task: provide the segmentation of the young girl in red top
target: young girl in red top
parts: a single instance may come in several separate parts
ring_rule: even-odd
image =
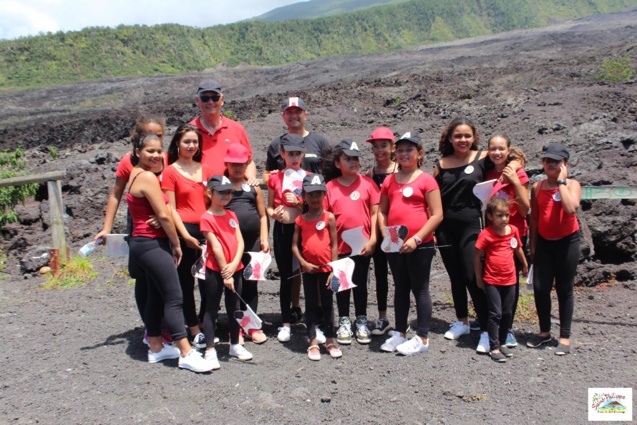
[[[554,281],[559,305],[560,333],[559,344],[555,352],[556,356],[569,354],[571,348],[570,339],[573,310],[573,286],[580,254],[579,245],[580,241],[579,228],[576,212],[580,204],[581,188],[579,182],[568,178],[568,162],[570,154],[564,145],[553,143],[547,146],[542,155],[544,170],[547,178],[534,184],[532,188],[530,232],[530,251],[535,270],[533,280],[535,301],[540,325],[540,333],[528,340],[527,347],[536,348],[551,341],[551,292]]]
[[[370,178],[359,174],[361,153],[357,143],[349,140],[343,140],[335,147],[329,168],[331,180],[327,184],[326,208],[335,215],[338,238],[338,253],[339,257],[351,256],[355,264],[352,280],[356,286],[352,291],[346,290],[336,294],[339,320],[339,328],[337,332],[337,341],[341,344],[350,344],[352,336],[351,322],[349,317],[350,297],[350,292],[354,292],[356,339],[360,344],[367,344],[371,342],[371,337],[367,322],[367,283],[369,271],[370,255],[374,252],[377,231],[376,218],[380,194],[378,188]],[[352,252],[352,248],[342,239],[342,232],[362,226],[363,236],[369,239],[359,252]]]
[[[504,362],[513,355],[504,344],[511,319],[517,284],[517,275],[514,263],[514,255],[522,265],[522,273],[525,277],[528,273],[528,265],[522,249],[522,244],[518,230],[514,225],[509,225],[510,215],[510,208],[509,201],[501,197],[493,197],[486,206],[486,214],[491,226],[482,230],[479,235],[475,246],[474,267],[478,287],[484,290],[487,298],[488,320],[487,326],[490,346],[490,355],[493,360],[499,362]],[[481,265],[484,254],[484,273]]]
[[[431,265],[435,252],[434,248],[433,233],[442,220],[442,203],[438,185],[432,176],[420,170],[424,153],[419,135],[414,133],[406,133],[396,143],[396,158],[399,165],[398,173],[390,175],[382,186],[378,217],[378,224],[385,238],[383,227],[403,225],[409,230],[398,253],[389,253],[388,258],[395,284],[395,309],[396,325],[393,335],[381,347],[381,351],[392,352],[397,351],[404,355],[409,355],[426,352],[428,348],[428,334],[432,311],[432,302],[429,291],[429,280]],[[410,292],[413,292],[416,301],[417,319],[416,336],[410,340],[406,339],[410,301]]]
[[[504,135],[495,135],[488,142],[487,147],[489,160],[493,164],[493,168],[487,168],[486,180],[498,179],[494,186],[492,197],[499,196],[509,201],[510,207],[510,223],[518,229],[522,245],[522,250],[525,250],[527,239],[527,224],[526,217],[530,208],[529,191],[529,179],[522,167],[515,171],[508,163],[514,159],[523,164],[527,163],[523,152],[517,148],[511,148],[509,138]],[[512,330],[513,321],[519,297],[519,285],[515,285],[515,293],[511,318],[506,339],[503,345],[511,348],[518,345]],[[522,267],[522,263],[518,261],[516,256],[515,266],[518,277]]]
[[[226,167],[226,173],[233,187],[233,196],[226,208],[234,212],[237,216],[245,247],[242,262],[244,266],[248,265],[251,259],[247,252],[260,252],[269,253],[270,249],[268,238],[268,218],[266,213],[263,192],[258,186],[254,187],[249,185],[246,173],[250,160],[250,153],[246,147],[239,143],[234,143],[229,146],[224,160]],[[257,280],[247,280],[243,277],[241,297],[256,314],[258,305]],[[260,344],[268,341],[265,333],[259,329],[249,329],[249,336],[253,342]]]
[[[398,166],[395,160],[395,137],[393,131],[386,127],[379,127],[372,132],[371,137],[365,141],[371,144],[375,160],[375,166],[369,169],[365,175],[371,178],[380,190],[385,179],[390,175],[398,172]],[[391,329],[390,323],[387,317],[388,281],[388,270],[387,255],[381,248],[379,243],[377,243],[373,254],[374,270],[376,281],[376,293],[379,316],[371,333],[375,336],[381,336]]]
[[[205,338],[199,327],[199,317],[203,320],[203,312],[197,316],[194,294],[194,279],[190,270],[201,253],[200,243],[205,242],[199,227],[200,218],[207,208],[204,199],[205,185],[212,173],[208,165],[201,163],[201,136],[197,128],[189,124],[184,124],[177,128],[168,149],[168,160],[169,166],[164,171],[161,184],[163,190],[168,197],[176,228],[179,234],[183,255],[182,260],[178,267],[178,271],[184,299],[184,312],[186,323],[193,338],[193,344],[199,349],[205,348]],[[199,286],[202,300],[204,298],[203,281]]]
[[[319,174],[306,175],[303,181],[303,198],[308,206],[308,211],[296,218],[292,246],[292,252],[301,264],[303,271],[302,277],[304,289],[306,308],[305,317],[309,341],[308,356],[310,360],[320,360],[320,351],[316,335],[317,322],[316,315],[318,303],[319,290],[322,303],[324,334],[326,338],[326,350],[332,358],[342,357],[342,352],[334,342],[333,301],[332,292],[328,286],[331,273],[331,269],[326,263],[337,260],[338,256],[336,222],[334,215],[322,207],[327,189],[323,177]]]
[[[200,227],[207,243],[206,278],[205,283],[206,305],[206,312],[204,316],[204,333],[206,341],[205,359],[209,361],[214,365],[213,369],[219,369],[219,365],[214,341],[215,333],[215,326],[222,294],[225,293],[225,303],[230,329],[230,347],[229,354],[243,361],[251,360],[253,356],[239,343],[240,325],[235,319],[235,313],[240,310],[240,303],[236,293],[241,291],[242,282],[241,271],[243,267],[241,260],[243,254],[244,244],[236,215],[232,211],[224,209],[231,200],[233,187],[229,179],[224,176],[215,175],[209,179],[205,193],[209,203],[209,208],[202,216],[200,220]]]

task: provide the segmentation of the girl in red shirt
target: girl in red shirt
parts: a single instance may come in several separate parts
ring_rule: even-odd
[[[205,359],[209,361],[214,365],[213,369],[219,369],[219,364],[215,347],[215,326],[222,294],[225,293],[225,303],[227,315],[229,319],[230,337],[230,347],[229,354],[243,361],[251,360],[253,356],[239,343],[240,325],[235,319],[235,313],[240,311],[240,303],[236,293],[241,292],[242,282],[241,271],[243,267],[241,260],[244,248],[244,243],[236,215],[232,211],[224,209],[231,200],[233,187],[229,179],[224,176],[216,175],[209,178],[205,194],[209,204],[209,209],[201,216],[200,223],[201,231],[207,243],[206,278],[205,282],[206,310],[204,317],[204,332],[206,343]]]
[[[315,361],[321,359],[316,332],[317,325],[316,314],[318,305],[319,290],[322,303],[324,334],[326,338],[326,350],[332,358],[342,357],[342,352],[334,342],[333,301],[332,292],[329,287],[331,268],[326,263],[337,260],[338,256],[336,221],[334,215],[323,208],[324,199],[327,191],[323,177],[319,174],[309,174],[303,180],[303,191],[302,196],[308,207],[308,211],[296,218],[292,244],[292,252],[301,265],[303,271],[302,276],[306,306],[305,318],[309,341],[308,358]]]
[[[367,344],[371,342],[371,336],[367,323],[367,300],[368,294],[367,287],[370,259],[375,247],[377,230],[376,219],[380,194],[378,188],[370,178],[359,174],[361,153],[357,143],[349,140],[343,140],[335,148],[329,166],[330,175],[334,177],[327,184],[326,208],[335,215],[338,238],[338,253],[339,257],[351,256],[355,264],[352,280],[356,287],[351,291],[342,291],[336,294],[339,320],[339,328],[337,332],[337,341],[341,344],[350,344],[352,336],[351,322],[349,317],[350,299],[350,294],[353,290],[355,309],[356,340],[361,344]],[[369,239],[359,252],[352,252],[352,248],[342,239],[342,232],[362,226],[363,236]]]
[[[545,147],[542,157],[546,179],[535,183],[532,188],[530,231],[530,252],[534,267],[533,281],[535,301],[540,325],[540,333],[527,341],[527,347],[536,348],[551,341],[551,292],[554,281],[559,305],[560,333],[559,344],[555,352],[556,356],[570,353],[570,339],[573,310],[573,286],[580,254],[579,245],[580,241],[579,228],[576,212],[580,204],[581,188],[579,182],[568,178],[568,161],[570,154],[564,145],[553,143]]]
[[[197,128],[189,124],[184,124],[177,128],[168,149],[168,160],[169,166],[164,171],[161,184],[163,190],[168,197],[176,228],[179,234],[183,255],[182,260],[178,267],[178,272],[183,294],[185,319],[195,346],[201,349],[205,348],[205,336],[200,332],[199,322],[202,322],[205,305],[201,306],[201,314],[197,316],[194,294],[194,281],[191,271],[192,266],[197,260],[201,251],[200,243],[205,242],[199,227],[200,216],[206,211],[204,196],[205,185],[212,173],[208,165],[201,163],[201,136]],[[201,299],[206,300],[203,291],[203,282],[200,286]]]
[[[527,226],[526,217],[530,208],[529,191],[529,179],[522,167],[517,170],[508,165],[511,160],[515,159],[522,164],[526,164],[526,158],[520,149],[510,147],[510,139],[504,135],[495,135],[487,143],[488,157],[494,168],[487,168],[486,180],[498,179],[493,188],[492,197],[499,196],[509,201],[510,209],[510,223],[518,229],[522,245],[522,251],[526,249],[527,235]],[[515,285],[515,293],[512,313],[507,335],[504,345],[510,348],[518,346],[512,328],[519,296],[519,285]],[[515,265],[518,277],[523,264],[516,259]]]
[[[415,133],[406,133],[396,143],[396,157],[400,170],[387,178],[382,188],[378,216],[378,224],[383,237],[387,237],[383,227],[402,225],[407,227],[408,232],[398,253],[388,253],[388,259],[394,280],[396,325],[393,335],[381,347],[382,351],[391,352],[398,351],[405,356],[428,351],[428,334],[432,311],[432,302],[429,291],[429,276],[434,253],[433,232],[442,221],[442,203],[438,184],[432,176],[420,170],[424,154],[420,136]],[[416,301],[417,319],[416,336],[410,340],[406,339],[410,301],[410,292],[413,292]]]
[[[517,275],[514,263],[514,255],[522,265],[522,273],[525,277],[528,273],[528,265],[522,249],[522,244],[518,230],[514,225],[509,225],[510,213],[509,201],[501,197],[493,197],[486,206],[486,214],[491,225],[482,230],[479,235],[475,246],[474,267],[478,287],[484,290],[487,298],[488,318],[487,328],[489,336],[490,350],[490,355],[493,360],[499,362],[504,362],[513,355],[504,344],[511,321],[517,283]],[[484,254],[484,274],[482,264]]]

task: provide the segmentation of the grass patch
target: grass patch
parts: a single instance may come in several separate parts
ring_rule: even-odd
[[[606,83],[624,83],[630,81],[637,73],[631,62],[630,57],[620,57],[606,60],[602,63],[601,70],[597,77],[597,80]]]
[[[86,258],[82,258],[78,256],[73,256],[69,261],[60,271],[57,276],[50,275],[49,282],[43,285],[43,289],[66,289],[79,287],[85,285],[98,275],[98,273],[91,262]]]
[[[535,305],[534,297],[532,292],[527,292],[521,289],[514,321],[515,322],[534,323],[532,324],[538,323],[538,319],[537,312]]]
[[[0,247],[0,271],[3,271],[6,265],[7,256],[6,253],[2,247]]]

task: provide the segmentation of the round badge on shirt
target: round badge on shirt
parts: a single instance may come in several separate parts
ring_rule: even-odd
[[[552,199],[556,202],[561,202],[561,195],[558,190],[558,192],[553,193]]]
[[[319,230],[319,231],[324,229],[326,225],[324,221],[318,221],[316,224],[316,229]]]
[[[464,170],[465,174],[472,174],[474,171],[474,167],[472,165],[468,165]]]
[[[408,198],[412,196],[414,192],[412,187],[405,187],[402,192],[404,197]]]
[[[237,223],[232,217],[229,221],[229,225],[233,228],[236,228],[237,227]]]
[[[518,242],[516,238],[511,238],[510,243],[511,248],[516,249],[518,246]]]
[[[247,183],[243,183],[241,187],[244,192],[250,192],[251,188]]]
[[[358,200],[360,197],[360,193],[357,191],[353,191],[350,195],[350,199],[354,201]]]

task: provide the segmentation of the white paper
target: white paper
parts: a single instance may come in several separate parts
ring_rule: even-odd
[[[266,275],[267,270],[271,263],[272,259],[271,255],[267,253],[261,252],[248,252],[251,258],[250,263],[245,267],[243,271],[243,275],[246,280],[252,280],[263,281],[267,280]]]
[[[486,205],[491,197],[493,186],[497,179],[492,179],[494,180],[490,180],[476,184],[473,189],[474,195],[481,201],[482,205],[483,212],[486,208]]]
[[[108,256],[129,256],[129,248],[128,244],[125,239],[126,234],[106,234],[105,237],[105,242]]]
[[[354,288],[357,286],[352,282],[352,277],[355,266],[354,262],[349,256],[336,261],[328,263],[332,268],[332,272],[329,285],[332,291],[336,293],[339,292]]]
[[[352,250],[351,256],[359,255],[361,251],[365,245],[370,240],[363,235],[363,226],[362,226],[351,229],[342,232],[341,236],[343,240]]]

